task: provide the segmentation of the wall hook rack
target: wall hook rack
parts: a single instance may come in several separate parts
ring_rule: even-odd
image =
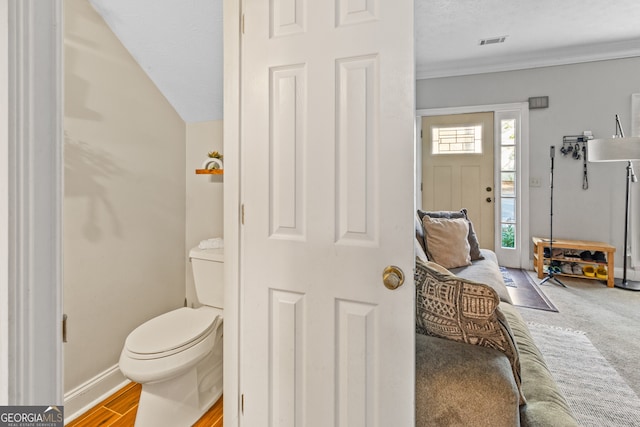
[[[586,143],[589,137],[582,135],[578,135],[574,136],[563,136],[563,144],[560,150],[564,157],[570,156],[577,160],[581,160],[585,151],[586,153]]]
[[[563,144],[560,150],[564,157],[571,156],[574,160],[583,160],[583,178],[582,189],[587,191],[588,187],[587,153],[586,142],[593,137],[586,135],[575,135],[571,136],[563,136]]]

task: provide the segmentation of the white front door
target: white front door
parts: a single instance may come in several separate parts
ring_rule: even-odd
[[[414,296],[413,275],[414,161],[413,157],[414,115],[413,0],[354,1],[245,0],[241,66],[241,197],[243,213],[240,266],[240,386],[243,426],[414,426]],[[404,272],[405,284],[393,291],[383,286],[383,270],[393,264]]]
[[[473,223],[481,247],[494,250],[494,112],[489,112],[423,117],[422,122],[422,175],[423,193],[422,206],[425,211],[441,211],[467,209],[469,218]],[[438,135],[438,139],[434,142],[434,130]]]

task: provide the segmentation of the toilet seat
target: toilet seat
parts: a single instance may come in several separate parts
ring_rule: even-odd
[[[205,339],[217,328],[222,319],[223,310],[204,306],[197,309],[184,307],[161,315],[146,322],[130,333],[125,342],[125,348],[129,358],[141,360],[164,358],[191,348]]]

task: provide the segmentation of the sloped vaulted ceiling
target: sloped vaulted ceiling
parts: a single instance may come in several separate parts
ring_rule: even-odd
[[[185,122],[196,122],[222,119],[223,50],[222,25],[222,0],[88,0],[101,16]]]

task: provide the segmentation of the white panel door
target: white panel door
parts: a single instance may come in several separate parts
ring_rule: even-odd
[[[245,0],[241,66],[241,150],[243,221],[241,247],[240,387],[243,401],[242,426],[414,426],[414,393],[413,174],[414,97],[413,0],[349,0],[317,1],[295,0]],[[405,284],[393,291],[383,286],[383,270],[389,265],[398,266],[405,274]]]

